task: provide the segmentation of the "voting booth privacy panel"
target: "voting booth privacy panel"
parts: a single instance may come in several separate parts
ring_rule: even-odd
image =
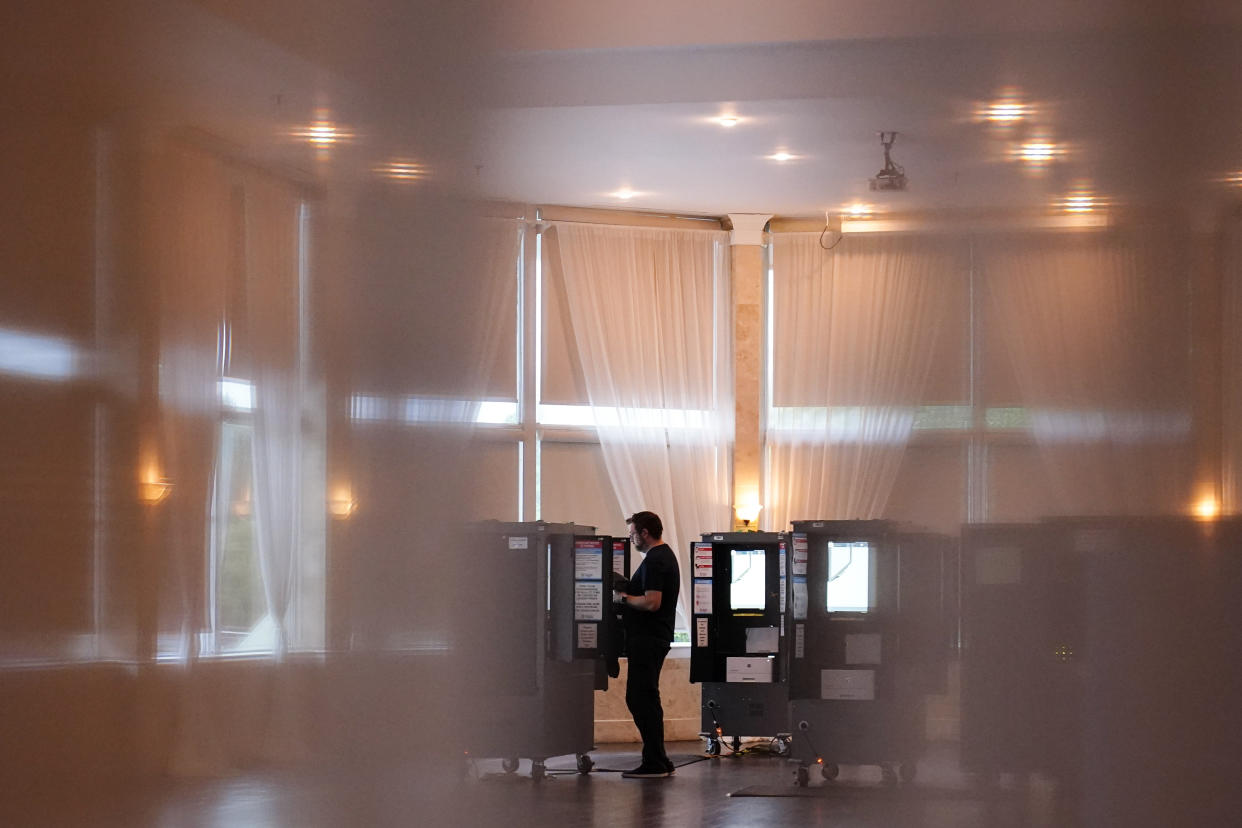
[[[949,539],[928,533],[904,532],[887,521],[795,521],[790,539],[788,597],[785,624],[789,647],[788,691],[793,758],[798,761],[797,782],[807,784],[809,767],[819,766],[825,778],[835,777],[839,764],[880,765],[886,782],[913,779],[924,742],[924,699],[928,693],[943,692],[956,627],[955,546]]]
[[[788,651],[783,620],[787,591],[789,536],[780,532],[705,533],[692,549],[692,582],[691,681],[702,683],[702,729],[709,753],[720,753],[722,739],[730,739],[735,750],[743,737],[769,737],[780,754],[788,748]]]
[[[1057,778],[1076,822],[1091,825],[1233,824],[1238,812],[1237,780],[1242,773],[1242,718],[1237,701],[1242,691],[1242,672],[1236,665],[1242,646],[1242,523],[1237,518],[1203,521],[1182,517],[1051,518],[1036,524],[967,526],[962,535],[963,660],[962,665],[962,762],[989,778],[1001,772],[1040,772]]]
[[[543,776],[545,758],[575,753],[582,772],[590,771],[594,729],[594,690],[607,688],[610,663],[615,666],[620,638],[618,617],[611,600],[614,575],[628,575],[629,541],[595,533],[594,527],[565,523],[488,521],[467,527],[456,600],[457,626],[454,645],[459,653],[463,752],[472,757],[504,758],[506,771],[516,768],[519,758],[531,758],[533,775]]]

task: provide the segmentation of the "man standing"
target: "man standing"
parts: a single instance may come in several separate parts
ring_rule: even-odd
[[[672,549],[662,541],[662,520],[651,511],[640,511],[627,518],[633,550],[647,554],[619,598],[624,603],[628,664],[626,702],[643,741],[641,766],[622,774],[631,778],[657,778],[671,776],[675,769],[664,750],[664,722],[659,687],[660,672],[672,641],[676,607],[680,585],[679,567]]]

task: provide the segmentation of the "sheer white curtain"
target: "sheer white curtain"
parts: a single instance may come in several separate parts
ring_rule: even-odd
[[[688,619],[689,548],[700,533],[731,526],[729,461],[733,422],[733,397],[729,365],[730,318],[727,286],[728,234],[721,231],[634,228],[557,223],[547,233],[551,278],[563,278],[571,325],[610,480],[625,516],[646,508],[662,516],[665,537],[678,556],[683,580],[678,609],[681,625]]]
[[[976,262],[986,298],[988,343],[1007,350],[1058,505],[1063,514],[1126,514],[1183,511],[1189,503],[1192,466],[1192,381],[1187,278],[1174,260],[1174,239],[1133,232],[1060,234],[1051,233],[983,238],[976,242]]]
[[[942,238],[887,235],[847,236],[832,251],[821,247],[818,233],[782,233],[772,235],[773,311],[770,402],[765,430],[765,514],[761,525],[772,530],[786,529],[791,519],[870,519],[883,517],[925,387],[937,338],[947,315],[950,292],[937,285],[961,268],[959,246]]]
[[[216,455],[219,379],[221,375],[226,276],[230,269],[232,187],[227,166],[209,154],[186,148],[170,148],[166,154],[151,160],[150,223],[159,305],[159,372],[160,434],[166,471],[174,486],[161,508],[167,514],[167,531],[159,598],[160,616],[157,651],[162,657],[174,656],[184,668],[176,683],[175,716],[167,767],[174,774],[192,775],[216,773],[227,765],[224,745],[210,713],[211,703],[198,671],[200,632],[206,627],[206,580],[212,471]],[[175,651],[167,644],[175,639]]]
[[[288,618],[300,545],[303,436],[302,430],[303,370],[300,347],[302,299],[300,272],[301,202],[288,186],[255,174],[245,184],[245,247],[247,331],[254,396],[253,478],[258,552],[269,619],[275,630],[274,657],[282,661],[288,650]]]

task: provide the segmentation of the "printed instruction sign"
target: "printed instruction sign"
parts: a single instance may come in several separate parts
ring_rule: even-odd
[[[508,539],[508,550],[524,550],[529,548],[529,538],[525,536],[510,536]]]
[[[575,580],[602,580],[602,567],[603,557],[602,542],[597,540],[576,540],[575,545]]]
[[[598,625],[594,623],[579,623],[577,626],[577,647],[580,649],[598,649]]]
[[[625,572],[625,546],[624,542],[614,541],[613,546],[612,569],[615,574],[624,576]]]
[[[695,543],[693,546],[693,578],[709,578],[713,577],[713,560],[712,545],[708,543]]]
[[[793,584],[792,611],[795,620],[805,620],[807,616],[808,604],[808,590],[806,578],[795,576]]]
[[[799,533],[794,535],[793,540],[792,559],[792,574],[796,576],[801,575],[805,576],[807,573],[808,549],[807,535]]]
[[[693,592],[693,614],[709,615],[713,612],[712,605],[712,581],[695,581]]]
[[[805,624],[795,624],[794,647],[794,657],[800,659],[804,657],[805,651]]]
[[[602,620],[604,604],[603,595],[603,584],[599,581],[583,581],[575,583],[575,621],[595,621]]]
[[[696,618],[696,647],[708,647],[708,618]]]

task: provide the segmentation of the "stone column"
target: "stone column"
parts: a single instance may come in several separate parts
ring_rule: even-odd
[[[761,417],[764,343],[763,336],[763,289],[764,281],[762,248],[765,242],[764,229],[771,216],[767,214],[729,214],[732,224],[731,241],[731,270],[733,313],[733,352],[735,407],[735,442],[733,460],[733,506],[760,503],[761,463]],[[735,512],[734,530],[743,528]],[[749,528],[757,529],[757,522],[753,520]]]

